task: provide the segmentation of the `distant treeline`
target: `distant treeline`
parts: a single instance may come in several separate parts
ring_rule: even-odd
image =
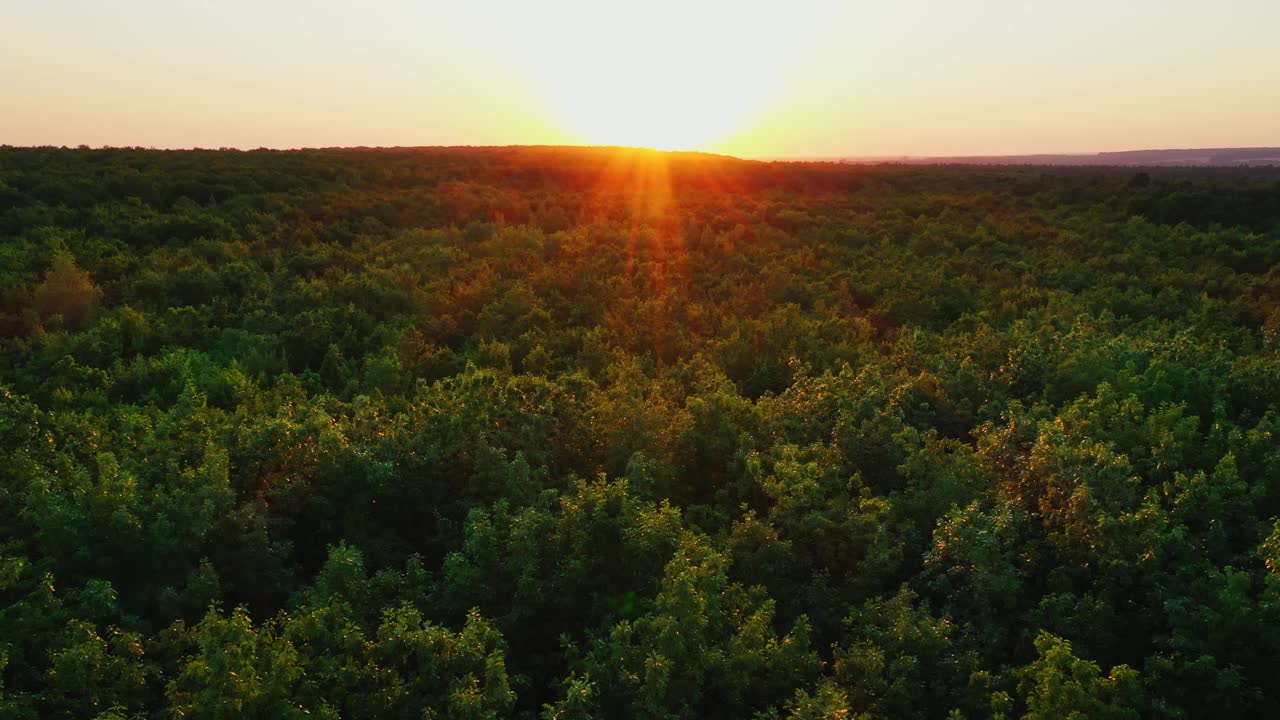
[[[849,162],[895,162],[913,164],[944,165],[1092,166],[1097,167],[1223,167],[1280,166],[1280,147],[1258,147],[1254,148],[1218,148],[1126,151],[1070,154],[1046,154],[966,156],[847,158]]]
[[[933,167],[761,162],[627,149],[505,148],[264,151],[76,150],[0,148],[0,718],[868,718],[1139,718],[1274,717],[1280,701],[1280,169]]]

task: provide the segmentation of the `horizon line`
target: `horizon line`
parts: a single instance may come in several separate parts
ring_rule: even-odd
[[[380,151],[395,150],[437,150],[560,149],[635,150],[674,154],[705,155],[751,161],[772,162],[860,162],[864,163],[905,161],[909,162],[977,159],[1062,158],[1096,158],[1100,156],[1121,154],[1210,152],[1235,152],[1252,150],[1275,151],[1280,157],[1280,141],[1276,145],[1206,146],[1130,148],[1082,151],[980,152],[935,154],[927,153],[888,153],[866,154],[848,153],[820,154],[738,155],[726,152],[687,148],[658,148],[640,145],[552,143],[472,144],[278,146],[263,145],[253,146],[224,145],[220,146],[185,145],[181,146],[65,144],[42,144],[20,145],[0,143],[0,149],[124,150],[140,150],[162,152],[292,152],[358,150]]]

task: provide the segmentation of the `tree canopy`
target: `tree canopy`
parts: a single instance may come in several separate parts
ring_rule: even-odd
[[[917,167],[752,162],[707,155],[621,149],[513,148],[178,152],[4,147],[0,149],[0,711],[3,718],[994,718],[1179,718],[1280,713],[1280,355],[1280,169]]]

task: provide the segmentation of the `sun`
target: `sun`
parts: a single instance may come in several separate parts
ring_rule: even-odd
[[[732,4],[653,2],[622,7],[603,2],[560,7],[559,16],[539,15],[539,42],[528,51],[524,70],[547,115],[575,142],[596,145],[623,145],[670,150],[716,150],[749,125],[762,104],[769,78],[764,32],[750,32],[740,11],[735,15]]]
[[[710,149],[749,121],[755,93],[727,71],[704,59],[649,53],[620,54],[604,62],[585,66],[576,71],[563,73],[548,94],[552,111],[571,134],[590,144],[639,146],[670,150]]]

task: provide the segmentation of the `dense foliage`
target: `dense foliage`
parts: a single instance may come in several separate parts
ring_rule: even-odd
[[[1168,718],[1280,714],[1280,261],[1280,171],[885,167],[753,163],[709,156],[616,150],[514,149],[279,152],[1,149],[0,173],[0,718],[101,718]]]

